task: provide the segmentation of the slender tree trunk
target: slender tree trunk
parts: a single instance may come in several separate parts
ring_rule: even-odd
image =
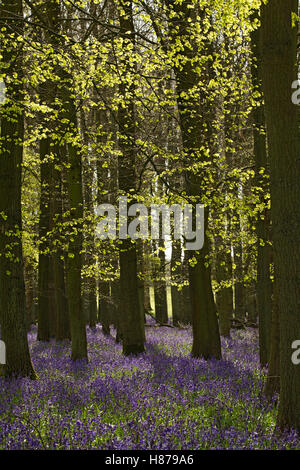
[[[217,252],[215,273],[216,271],[216,280],[220,285],[223,281],[232,285],[219,286],[218,290],[216,293],[216,304],[219,318],[220,334],[226,337],[230,336],[231,325],[233,314],[233,298],[232,275],[232,267],[231,246],[224,243],[224,242],[218,235],[215,240]],[[227,220],[227,225],[225,228],[225,222],[222,223],[222,229],[228,233],[231,225],[229,220]],[[219,246],[223,246],[221,250],[218,249]]]
[[[116,341],[117,343],[121,342],[122,338],[121,327],[120,322],[121,324],[121,317],[122,311],[121,313],[120,298],[120,283],[119,278],[116,278],[111,284],[111,291],[112,307],[112,311],[113,323],[115,327],[116,331]]]
[[[182,250],[180,241],[173,241],[172,247],[171,264],[171,281],[180,284],[181,279],[182,275],[182,269],[178,268],[182,268],[181,255]],[[182,321],[182,306],[180,300],[182,290],[179,291],[177,285],[171,285],[172,310],[172,322],[174,326],[178,326]]]
[[[247,321],[247,325],[250,326],[255,327],[258,325],[257,322],[258,318],[257,305],[257,298],[255,290],[255,286],[251,285],[247,287],[246,292],[246,303]]]
[[[96,328],[97,321],[98,315],[97,293],[97,284],[96,279],[94,276],[89,279],[89,290],[88,294],[89,300],[89,324],[90,328]]]
[[[144,286],[145,282],[144,281],[144,272],[143,251],[143,244],[142,240],[138,240],[137,243],[137,260],[138,282],[138,294],[140,313],[141,317],[146,321],[145,317],[144,300],[145,302],[144,295],[144,290],[145,292]]]
[[[56,321],[55,336],[58,341],[66,339],[71,339],[70,324],[68,302],[66,291],[65,278],[65,271],[64,252],[60,245],[58,245],[52,257],[52,263],[54,282],[54,288],[56,308]],[[57,167],[54,171],[55,186],[54,193],[54,211],[56,223],[62,223],[63,205],[62,182],[62,172],[58,166],[61,162],[57,161],[56,163]],[[59,158],[65,149],[65,147],[56,154]],[[62,162],[64,160],[62,156],[61,158]]]
[[[102,326],[102,330],[103,334],[108,335],[110,335],[111,315],[110,316],[111,311],[110,306],[110,286],[108,281],[100,281],[99,284],[99,316],[100,322]]]
[[[41,182],[40,210],[39,225],[39,237],[40,241],[39,250],[38,277],[38,334],[37,336],[39,341],[50,341],[50,317],[51,313],[50,308],[50,290],[49,285],[50,279],[50,256],[48,250],[48,234],[50,230],[50,212],[49,208],[50,202],[50,164],[47,157],[50,152],[50,140],[48,136],[40,141]]]
[[[220,332],[221,336],[229,337],[230,335],[232,317],[233,309],[233,296],[232,287],[228,286],[224,287],[221,287],[219,291],[216,294],[216,304],[219,318]],[[221,281],[226,281],[227,276],[227,272],[223,269],[218,269],[221,267],[217,267],[218,278]]]
[[[151,312],[150,294],[150,290],[151,280],[150,282],[151,268],[150,257],[151,249],[150,244],[148,240],[145,240],[143,244],[143,271],[145,278],[143,285],[144,283],[144,311],[146,315],[149,312]]]
[[[108,280],[100,279],[99,284],[99,320],[102,326],[102,331],[104,335],[110,335],[111,315],[110,288],[110,283]],[[104,163],[106,161],[98,157],[96,166],[97,176],[97,204],[110,203],[108,193],[110,192],[109,183],[110,176],[109,174],[109,170]],[[106,129],[108,117],[107,113],[103,111],[96,111],[96,120],[101,130]],[[97,140],[100,149],[105,143],[105,137],[102,135],[98,135]],[[104,155],[104,158],[108,158],[108,155]]]
[[[245,296],[244,277],[243,254],[243,247],[242,242],[240,239],[241,229],[240,216],[238,212],[235,214],[237,222],[233,224],[236,235],[237,240],[234,249],[234,262],[236,266],[234,273],[234,296],[235,300],[234,311],[234,316],[237,321],[244,323],[245,321]]]
[[[192,304],[190,292],[189,266],[189,255],[186,250],[184,253],[183,265],[182,267],[183,281],[188,283],[183,286],[180,292],[180,306],[182,313],[182,323],[185,325],[192,325],[192,319],[193,313],[192,308]]]
[[[53,265],[55,288],[55,298],[57,315],[56,320],[56,334],[55,336],[57,341],[61,341],[65,339],[71,339],[70,324],[69,314],[68,301],[66,293],[64,260],[62,258],[62,251],[59,250],[54,254]]]
[[[34,322],[34,312],[35,304],[34,306],[35,286],[35,274],[34,267],[30,259],[24,259],[24,273],[25,287],[26,303],[27,325],[27,329],[29,330],[31,326]]]
[[[93,272],[93,267],[95,263],[94,253],[95,239],[95,231],[93,219],[94,215],[93,182],[94,183],[95,166],[87,151],[83,158],[83,171],[84,205],[86,221],[90,218],[85,235],[86,252],[85,257],[85,265],[92,270],[92,273],[84,277],[84,289],[83,287],[86,303],[86,318],[87,322],[91,328],[95,328],[96,326],[98,314],[97,297],[97,285],[96,276]],[[89,149],[88,126],[88,114],[86,117],[84,110],[81,108],[80,115],[81,130],[83,137],[83,141],[86,148]]]
[[[158,263],[155,275],[156,279],[154,282],[155,304],[155,317],[158,323],[168,323],[167,295],[166,287],[165,274],[165,260],[164,243],[160,242],[158,243],[159,251],[158,255],[156,259]]]

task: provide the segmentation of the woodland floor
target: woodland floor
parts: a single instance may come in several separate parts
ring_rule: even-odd
[[[38,381],[23,379],[10,380],[0,379],[0,449],[9,449],[183,449],[300,449],[300,442],[294,432],[280,437],[274,434],[276,411],[275,402],[269,405],[261,395],[266,371],[259,368],[258,354],[257,331],[252,329],[234,331],[231,339],[223,340],[223,361],[192,359],[189,354],[191,346],[191,329],[164,328],[147,327],[147,352],[138,357],[127,358],[122,356],[121,345],[115,344],[113,337],[104,337],[98,325],[96,331],[88,330],[89,363],[72,364],[70,357],[70,347],[68,343],[37,343],[35,327],[29,334],[30,348],[35,368],[40,377]]]

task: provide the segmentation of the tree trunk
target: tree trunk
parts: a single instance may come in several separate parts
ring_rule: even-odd
[[[165,274],[165,260],[164,243],[160,242],[158,244],[159,252],[156,258],[157,264],[155,275],[156,279],[154,282],[155,304],[155,317],[158,323],[168,323],[167,295],[166,287]]]
[[[122,61],[125,72],[119,87],[120,95],[125,99],[125,106],[119,108],[118,116],[120,136],[119,141],[119,146],[121,153],[119,160],[119,188],[122,193],[128,196],[135,193],[136,181],[136,160],[135,137],[136,132],[135,125],[134,94],[135,90],[130,62],[129,60],[131,47],[135,47],[132,1],[121,0],[119,17],[120,21],[120,33],[124,44]],[[137,354],[144,351],[144,340],[145,336],[144,321],[140,311],[138,293],[137,262],[136,243],[132,243],[131,239],[125,239],[120,244],[120,252],[119,256],[120,264],[120,305],[122,309],[121,316],[121,328],[123,340],[123,352],[125,355],[132,354]]]
[[[274,397],[275,393],[280,393],[280,332],[278,310],[278,300],[275,285],[274,292],[274,296],[272,312],[272,318],[270,340],[270,352],[269,361],[268,374],[264,390],[264,393],[267,399],[270,400]]]
[[[5,46],[1,51],[4,68],[0,71],[8,78],[6,85],[6,102],[1,108],[1,136],[0,159],[0,216],[1,220],[0,239],[0,318],[2,338],[6,346],[6,363],[3,367],[5,376],[27,376],[34,379],[36,376],[31,362],[27,339],[24,274],[23,269],[22,235],[21,196],[21,181],[24,133],[24,119],[23,106],[18,104],[23,101],[22,42],[17,41],[17,36],[22,35],[23,21],[22,1],[18,0],[5,0],[1,3],[0,12],[2,24],[1,34],[6,42]]]
[[[99,284],[99,316],[100,322],[102,326],[102,330],[103,334],[108,335],[110,335],[111,315],[110,316],[111,311],[110,306],[110,286],[108,281],[100,281]]]
[[[234,296],[235,300],[234,311],[234,316],[238,321],[245,322],[245,295],[244,278],[243,255],[243,247],[242,242],[240,239],[241,228],[240,219],[240,214],[236,211],[235,218],[236,216],[236,221],[233,225],[236,232],[236,243],[234,247],[234,262],[236,266],[234,273]]]
[[[97,293],[97,285],[96,278],[92,276],[89,280],[88,304],[89,306],[89,324],[90,328],[96,328],[97,321],[98,315]]]
[[[121,342],[122,338],[121,327],[121,320],[120,299],[120,285],[119,278],[116,278],[111,284],[111,289],[112,311],[112,317],[114,326],[116,330],[116,341],[117,343]]]
[[[270,0],[267,5],[262,5],[262,51],[263,67],[262,72],[270,166],[272,233],[274,252],[275,284],[278,291],[278,302],[280,333],[280,400],[278,422],[280,429],[294,428],[300,431],[300,365],[292,362],[293,342],[300,339],[300,214],[299,208],[300,192],[300,168],[299,164],[300,144],[298,108],[291,101],[291,85],[297,78],[296,58],[297,36],[297,28],[292,26],[292,12],[297,13],[298,4],[297,0]]]
[[[195,50],[196,46],[191,38],[187,33],[186,24],[188,20],[192,23],[198,21],[194,9],[190,9],[187,0],[177,4],[167,1],[168,9],[173,10],[173,15],[170,14],[169,27],[169,34],[174,45],[179,41],[183,46],[183,50],[177,49],[173,53],[178,55],[175,68],[177,99],[184,154],[186,155],[186,163],[187,168],[196,161],[203,163],[207,157],[201,150],[205,144],[210,149],[212,144],[210,129],[208,123],[212,112],[207,96],[202,96],[203,90],[198,88],[200,81],[211,79],[212,64],[207,63],[201,73],[196,70],[192,62],[195,57]],[[203,357],[207,359],[212,357],[221,358],[221,347],[216,308],[212,291],[210,267],[207,263],[206,256],[209,252],[209,240],[206,232],[204,239],[204,247],[199,251],[188,252],[192,263],[189,268],[189,277],[192,312],[193,337],[192,356],[197,357]],[[193,201],[201,202],[205,195],[206,185],[205,171],[203,169],[201,174],[190,170],[186,171],[186,194]],[[208,207],[205,207],[205,230],[207,230],[208,218]],[[192,89],[197,89],[197,93],[190,94]],[[206,13],[204,9],[201,13],[204,19]],[[210,50],[210,43],[206,47]]]
[[[189,271],[190,289],[192,305],[192,321],[193,335],[192,356],[197,357],[202,357],[205,359],[209,359],[213,357],[217,359],[221,358],[221,348],[219,330],[215,304],[211,284],[211,278],[210,267],[206,265],[206,261],[205,257],[208,252],[208,238],[205,234],[204,246],[201,251],[197,256],[197,264],[194,266],[190,265]],[[208,211],[205,209],[206,214],[205,219],[205,227],[208,221]]]
[[[233,315],[233,298],[232,275],[232,268],[231,245],[225,244],[223,239],[216,235],[215,243],[217,252],[215,272],[216,274],[216,280],[219,285],[216,295],[216,304],[218,313],[220,330],[220,334],[225,337],[230,337],[231,324]],[[227,223],[227,227],[225,227],[225,222],[222,220],[222,230],[229,232],[230,223]],[[222,286],[222,282],[232,284],[228,285]]]
[[[61,244],[61,240],[59,239],[51,259],[53,272],[54,290],[54,296],[56,308],[56,315],[55,336],[58,341],[61,341],[65,339],[71,339],[70,325],[68,301],[66,292],[65,277],[65,268],[64,253]],[[66,151],[65,146],[61,147],[58,147],[56,154],[57,161],[55,162],[56,166],[54,170],[54,178],[53,211],[56,223],[57,224],[63,223],[63,195],[62,170],[58,167],[66,159],[62,154]],[[58,234],[56,230],[56,237],[58,238]]]
[[[26,304],[27,324],[27,328],[29,331],[31,326],[35,321],[35,306],[34,299],[36,290],[35,273],[34,266],[31,261],[32,260],[28,259],[24,259],[24,274],[25,286]]]
[[[50,308],[50,261],[48,235],[50,228],[50,192],[51,164],[49,161],[48,157],[50,153],[50,141],[49,137],[45,137],[40,142],[41,181],[40,211],[39,224],[39,252],[38,275],[38,333],[37,337],[39,341],[50,341],[50,317],[51,313]]]
[[[272,284],[270,274],[271,248],[269,244],[270,234],[270,217],[266,208],[258,219],[256,225],[256,231],[258,239],[257,246],[257,274],[256,293],[259,322],[259,332],[260,362],[263,367],[269,362],[270,348],[270,340],[272,309]],[[261,177],[261,171],[268,175],[267,164],[267,153],[265,128],[264,105],[261,103],[253,109],[254,128],[253,132],[254,142],[254,151],[257,186],[264,188],[266,184],[266,178]],[[252,71],[252,81],[255,91],[262,93],[261,76],[260,27],[252,33],[251,42],[253,60]],[[263,203],[267,203],[266,199]]]
[[[85,220],[91,220],[87,225],[85,236],[86,253],[85,256],[85,263],[86,267],[91,269],[92,272],[85,276],[83,289],[86,303],[85,309],[86,315],[86,321],[93,330],[96,326],[98,314],[97,297],[97,283],[96,276],[93,272],[93,268],[95,264],[94,254],[95,240],[95,229],[93,220],[94,214],[93,185],[94,182],[95,166],[87,151],[84,155],[83,162],[83,178],[84,198]],[[87,118],[84,111],[85,110],[81,109],[80,116],[81,129],[85,148],[89,149],[89,141],[87,129],[89,123],[86,122]],[[98,174],[98,168],[96,168],[96,173]]]
[[[75,136],[78,130],[77,122],[76,107],[71,91],[72,81],[71,77],[67,72],[61,71],[61,89],[62,101],[64,108],[63,112],[68,130],[73,134],[73,140],[70,135],[67,143],[68,157],[67,183],[68,187],[68,195],[72,225],[67,262],[67,288],[72,346],[71,357],[73,361],[87,359],[87,349],[86,330],[83,313],[81,292],[82,284],[81,280],[82,258],[81,252],[82,248],[83,193],[82,182],[82,172],[81,155],[77,148]]]
[[[182,264],[181,257],[182,249],[180,241],[176,240],[178,241],[173,241],[172,245],[171,264],[171,283],[176,282],[176,284],[180,284],[182,281]],[[182,306],[180,300],[181,295],[182,291],[179,291],[177,285],[172,285],[171,288],[172,310],[172,322],[174,326],[178,326],[182,321]]]

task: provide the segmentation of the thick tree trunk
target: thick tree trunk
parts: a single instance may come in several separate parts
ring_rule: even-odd
[[[67,288],[72,347],[71,357],[73,361],[83,359],[87,359],[87,349],[86,330],[83,313],[81,292],[82,284],[81,280],[82,258],[82,253],[81,255],[83,234],[82,235],[83,203],[82,171],[81,156],[75,143],[69,138],[67,143],[68,157],[67,184],[68,186],[68,196],[70,208],[70,218],[72,222],[72,235],[69,242],[69,248],[67,262]],[[62,82],[61,83],[61,93],[64,109],[63,113],[69,130],[75,134],[78,129],[77,123],[76,106],[71,91],[72,79],[68,73],[61,71]]]
[[[261,365],[264,366],[269,362],[270,350],[271,323],[272,315],[272,292],[273,290],[271,278],[270,262],[271,256],[271,248],[268,243],[269,239],[269,231],[266,221],[257,222],[257,235],[259,238],[258,243],[257,266],[257,279],[256,288],[258,312],[259,324],[259,339],[260,361]],[[260,245],[265,242],[264,246]]]
[[[120,136],[119,141],[119,146],[121,153],[119,160],[119,188],[122,193],[127,195],[134,194],[136,183],[136,160],[135,137],[136,132],[135,125],[134,96],[134,86],[132,72],[129,60],[131,47],[134,46],[134,31],[132,5],[132,1],[120,0],[120,31],[124,44],[124,48],[122,61],[125,71],[122,81],[119,87],[120,94],[125,100],[125,107],[120,106],[118,116]],[[144,351],[144,340],[145,336],[144,321],[140,311],[138,294],[137,261],[136,244],[129,239],[125,239],[120,245],[120,252],[119,256],[120,266],[120,305],[122,309],[121,314],[121,327],[123,343],[123,352],[125,355],[132,354],[137,354]],[[128,82],[128,74],[131,75]]]
[[[298,0],[270,0],[267,5],[262,5],[262,51],[263,67],[262,72],[270,166],[272,233],[274,251],[275,283],[278,290],[278,301],[280,332],[280,399],[278,424],[281,429],[295,428],[300,432],[300,365],[292,362],[293,342],[300,339],[300,214],[299,208],[300,192],[300,167],[299,163],[300,147],[300,140],[298,116],[298,109],[291,101],[291,85],[297,78],[296,55],[297,37],[297,28],[292,26],[292,12],[297,13]]]
[[[280,393],[280,333],[278,305],[278,301],[276,289],[275,285],[274,291],[274,295],[272,311],[272,318],[270,340],[270,352],[269,361],[268,374],[264,390],[264,393],[268,400],[270,400],[274,397],[275,393]]]
[[[30,357],[27,339],[25,293],[25,288],[23,266],[22,238],[21,195],[21,182],[24,130],[24,118],[22,102],[24,98],[22,86],[22,42],[17,41],[16,37],[20,35],[23,27],[22,1],[18,0],[5,0],[1,3],[0,12],[2,24],[1,34],[6,42],[1,52],[4,69],[0,71],[8,78],[6,85],[7,91],[6,95],[7,101],[1,108],[1,135],[0,158],[0,262],[0,319],[2,339],[6,346],[6,363],[3,367],[5,376],[27,376],[31,378],[36,378]]]
[[[191,62],[195,59],[195,45],[185,29],[187,21],[193,22],[197,21],[194,9],[190,9],[187,0],[177,4],[167,1],[168,9],[173,10],[173,14],[169,21],[169,34],[174,44],[179,40],[185,49],[176,50],[177,58],[177,63],[174,67],[176,82],[177,99],[182,139],[183,149],[186,156],[186,162],[187,168],[196,161],[203,163],[206,159],[205,152],[200,151],[205,144],[210,149],[212,144],[210,128],[207,117],[211,117],[212,110],[208,105],[208,96],[202,96],[203,91],[197,88],[200,81],[211,79],[212,66],[208,62],[200,75]],[[196,357],[203,357],[207,359],[212,357],[221,358],[221,347],[216,308],[212,291],[210,267],[207,263],[206,256],[209,252],[209,240],[206,232],[203,247],[200,251],[188,252],[192,262],[189,268],[189,277],[192,312],[193,338],[192,355]],[[206,187],[205,170],[199,173],[189,170],[185,172],[186,180],[186,194],[193,201],[201,202],[205,194]],[[208,230],[208,208],[205,207],[205,230]],[[191,94],[192,89],[197,89],[197,99],[194,98],[195,93]],[[205,9],[201,14],[205,18]],[[206,47],[210,50],[210,43]]]
[[[256,231],[258,239],[257,248],[257,272],[256,295],[258,309],[259,325],[260,362],[263,367],[269,362],[272,307],[272,287],[270,267],[271,257],[271,248],[269,244],[270,234],[270,217],[266,208],[258,219],[256,226]],[[265,126],[264,107],[262,103],[255,107],[253,111],[254,128],[253,132],[254,142],[254,151],[256,174],[256,179],[258,186],[265,187],[266,179],[262,179],[261,171],[268,175],[267,166],[267,155]],[[261,76],[260,27],[252,33],[251,40],[252,53],[253,57],[252,74],[252,82],[255,89],[262,94]],[[267,203],[267,200],[261,202]]]
[[[203,357],[208,360],[213,357],[219,359],[221,356],[221,348],[219,330],[215,304],[211,284],[211,278],[210,267],[206,265],[206,261],[205,257],[208,252],[208,238],[205,236],[204,246],[201,251],[197,256],[197,263],[194,267],[190,265],[189,275],[192,306],[192,316],[193,338],[192,355],[195,357]],[[206,208],[205,227],[208,220],[208,212]]]

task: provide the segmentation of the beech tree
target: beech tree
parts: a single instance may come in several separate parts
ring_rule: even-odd
[[[300,177],[299,157],[300,153],[300,139],[298,111],[291,98],[291,85],[297,78],[297,39],[296,16],[298,9],[298,0],[269,0],[268,4],[263,4],[261,10],[262,73],[270,167],[272,233],[280,334],[280,399],[278,424],[281,429],[292,428],[300,429],[300,379],[299,366],[292,361],[293,342],[300,339],[300,294],[299,290],[300,248],[300,216],[299,205],[300,189],[299,185]]]
[[[176,82],[177,97],[183,145],[187,166],[191,165],[192,159],[197,163],[204,161],[205,156],[200,154],[203,141],[208,141],[211,137],[207,128],[204,115],[199,107],[201,100],[205,107],[206,97],[201,95],[201,91],[198,87],[200,80],[204,78],[204,73],[201,77],[192,65],[192,60],[199,52],[191,40],[192,26],[188,32],[186,24],[195,25],[196,18],[203,21],[205,17],[205,10],[198,12],[189,7],[189,1],[178,4],[173,4],[167,1],[170,19],[169,23],[170,35],[174,44],[181,43],[183,48],[183,52],[175,50],[175,56],[176,60],[174,66]],[[206,256],[209,252],[209,239],[205,231],[204,246],[200,251],[190,255],[189,277],[192,312],[193,338],[192,356],[208,358],[212,357],[221,358],[221,348],[216,309],[211,282],[211,273],[206,261]],[[186,191],[193,201],[203,198],[205,185],[205,177],[203,169],[202,173],[195,171],[186,171]],[[207,228],[208,218],[208,207],[205,207],[205,225]],[[205,65],[206,73],[209,68],[209,60]]]
[[[70,339],[71,360],[87,360],[86,328],[92,328],[94,335],[101,329],[104,344],[112,337],[122,344],[124,355],[139,354],[145,351],[145,324],[151,314],[155,327],[192,328],[192,356],[209,360],[222,358],[220,334],[226,345],[234,328],[258,327],[260,363],[269,370],[264,394],[270,399],[280,390],[279,428],[299,428],[299,367],[292,362],[293,344],[299,337],[299,212],[297,208],[299,192],[299,114],[291,99],[291,85],[297,79],[296,54],[296,0],[243,1],[157,0],[106,0],[102,1],[36,0],[4,0],[1,4],[0,31],[0,79],[6,82],[6,101],[0,105],[1,131],[0,154],[0,323],[8,360],[3,370],[8,375],[19,374],[35,378],[29,355],[26,334],[33,322],[37,327],[37,339],[41,341]],[[150,210],[151,204],[205,204],[204,246],[200,249],[186,250],[186,239],[174,240],[175,225],[172,219],[170,239],[160,240],[103,239],[97,236],[97,206],[110,203],[117,208],[120,196],[127,196],[128,204],[141,203]],[[170,325],[168,315],[171,305],[173,318]]]
[[[264,199],[268,193],[264,193],[259,195],[262,201],[263,209],[257,220],[256,228],[258,241],[257,242],[257,272],[256,295],[258,308],[259,326],[260,356],[260,361],[262,366],[266,366],[269,361],[271,344],[270,340],[271,334],[272,302],[271,259],[271,250],[270,241],[271,237],[270,212],[267,206],[269,201]],[[257,182],[259,188],[263,188],[267,184],[268,170],[268,164],[264,108],[264,104],[261,102],[254,107],[253,114],[253,127],[254,151]],[[252,79],[254,91],[260,93],[262,101],[262,71],[260,39],[261,31],[260,26],[251,33],[252,62]],[[252,20],[259,20],[257,10]]]
[[[123,52],[124,56],[121,61],[122,70],[119,91],[125,105],[121,104],[119,108],[118,116],[119,126],[119,145],[121,153],[119,160],[119,191],[129,196],[131,201],[135,193],[136,185],[136,153],[135,144],[136,140],[135,107],[134,101],[135,89],[133,74],[134,74],[134,65],[130,65],[129,57],[135,50],[135,34],[133,20],[132,1],[120,0],[120,7],[119,17],[120,25],[120,32],[124,48]],[[120,264],[120,308],[124,311],[120,311],[123,351],[125,355],[142,353],[144,350],[144,341],[145,337],[144,326],[144,319],[141,314],[139,303],[137,269],[137,251],[136,244],[128,238],[121,241],[119,258]]]
[[[23,267],[21,197],[21,181],[24,134],[24,110],[22,102],[24,98],[23,67],[23,42],[16,39],[22,35],[23,27],[23,12],[21,0],[6,0],[1,3],[0,14],[2,22],[1,35],[1,74],[5,73],[6,97],[5,103],[1,107],[0,176],[0,217],[1,221],[0,238],[0,312],[1,334],[6,346],[6,363],[4,367],[4,373],[9,376],[17,375],[35,378],[35,373],[30,358],[27,340],[25,292],[24,274]]]

